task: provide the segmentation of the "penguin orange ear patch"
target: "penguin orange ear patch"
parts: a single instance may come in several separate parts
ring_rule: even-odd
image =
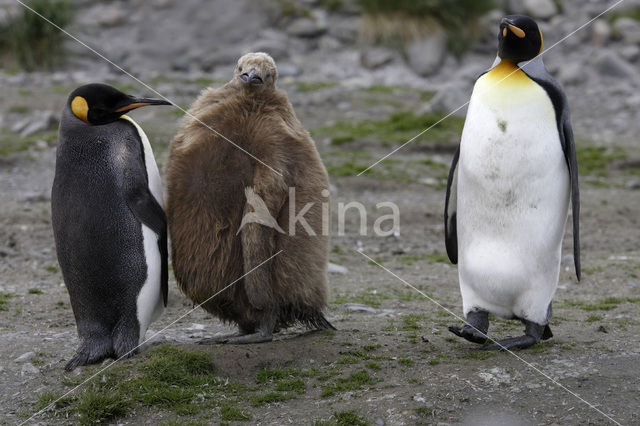
[[[525,32],[521,29],[513,25],[509,24],[508,26],[511,31],[512,32],[519,38],[524,38],[525,36]]]
[[[88,124],[90,124],[87,117],[88,115],[89,107],[86,99],[80,96],[76,96],[71,103],[71,108],[73,113],[79,118]]]
[[[505,28],[507,27],[503,28],[503,32],[502,33],[503,37],[506,37],[507,35],[507,28]]]

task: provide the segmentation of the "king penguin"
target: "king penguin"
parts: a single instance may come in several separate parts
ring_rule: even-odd
[[[163,208],[162,187],[158,170],[148,139],[144,132],[125,112],[147,105],[170,105],[167,101],[129,96],[106,84],[88,84],[75,89],[70,95],[63,109],[59,132],[54,181],[52,191],[52,222],[58,259],[69,294],[81,344],[65,368],[70,371],[77,366],[100,362],[103,358],[131,356],[143,340],[149,324],[159,317],[167,303],[168,281],[167,256],[167,226]]]
[[[498,55],[491,69],[480,77],[475,84],[469,105],[460,144],[454,156],[448,179],[445,212],[445,236],[447,253],[453,264],[458,263],[459,281],[466,323],[462,327],[450,326],[449,331],[472,342],[481,344],[486,343],[490,312],[498,317],[519,319],[525,324],[525,335],[501,340],[487,347],[493,349],[525,348],[553,336],[548,324],[552,313],[551,304],[558,283],[561,259],[561,249],[570,203],[572,207],[574,263],[578,281],[580,276],[578,168],[567,100],[562,88],[548,73],[540,56],[543,45],[542,35],[535,21],[527,16],[512,15],[504,17],[500,24]]]

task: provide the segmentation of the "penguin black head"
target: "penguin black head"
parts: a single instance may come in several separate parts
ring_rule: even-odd
[[[254,90],[259,89],[274,88],[277,77],[277,70],[275,62],[271,56],[266,53],[260,52],[255,53],[250,53],[246,54],[240,58],[234,71],[234,78],[240,85]]]
[[[521,15],[510,15],[503,18],[500,24],[499,45],[498,56],[504,60],[509,60],[517,63],[530,60],[539,55],[542,50],[543,44],[543,40],[541,32],[533,19],[527,16]]]
[[[109,85],[96,83],[92,83],[77,88],[68,96],[67,105],[75,116],[90,125],[101,125],[110,123],[116,121],[125,113],[136,108],[149,105],[172,105],[167,101],[159,99],[143,98],[137,98],[126,94]]]

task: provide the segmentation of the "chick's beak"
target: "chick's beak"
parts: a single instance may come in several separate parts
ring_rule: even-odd
[[[263,84],[263,80],[262,79],[257,73],[255,69],[254,67],[246,73],[244,73],[239,77],[241,78],[243,82],[248,83],[255,85],[259,85]]]
[[[131,97],[129,101],[124,105],[116,109],[116,112],[123,113],[140,107],[152,105],[172,105],[172,103],[168,101],[162,99],[144,98],[139,98]]]

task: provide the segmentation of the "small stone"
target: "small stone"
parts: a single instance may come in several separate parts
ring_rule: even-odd
[[[24,138],[33,134],[46,131],[54,127],[58,120],[55,115],[52,111],[41,111],[33,116],[29,117],[29,122],[20,132],[20,136]]]
[[[608,333],[608,330],[602,325],[600,325],[597,330],[598,332],[607,333]]]
[[[623,41],[627,44],[636,44],[640,43],[640,22],[632,18],[626,17],[621,17],[614,22],[613,27],[614,34],[622,38]]]
[[[558,79],[562,84],[569,85],[579,84],[585,80],[585,72],[584,65],[578,62],[574,62],[572,61],[562,66],[559,71],[558,75]]]
[[[21,374],[22,376],[27,375],[36,374],[40,372],[40,370],[32,364],[30,363],[26,363],[22,366],[21,370]]]
[[[292,36],[308,38],[312,38],[320,36],[326,32],[326,27],[319,24],[316,20],[309,18],[297,18],[287,27],[286,32]]]
[[[125,20],[127,16],[125,12],[121,9],[114,7],[108,7],[101,10],[97,17],[97,23],[103,27],[115,27],[124,24]]]
[[[337,274],[344,275],[348,273],[348,268],[347,268],[343,266],[339,265],[329,262],[328,267],[328,273],[331,274]]]
[[[60,333],[59,333],[52,335],[53,338],[58,339],[62,339],[68,337],[70,333],[68,332],[62,332]]]
[[[524,0],[523,2],[525,11],[530,15],[535,18],[544,19],[548,19],[552,17],[558,13],[557,5],[551,0]]]
[[[433,74],[439,70],[444,61],[447,49],[447,37],[445,31],[440,29],[430,36],[414,42],[409,45],[406,50],[409,64],[413,71],[422,76],[428,76]]]
[[[342,305],[341,309],[346,310],[352,312],[364,312],[373,314],[377,313],[375,309],[369,306],[362,304],[351,303],[347,303],[343,305]]]
[[[638,72],[635,67],[612,51],[605,51],[595,57],[594,62],[599,74],[611,77],[634,79],[638,79]]]
[[[597,19],[592,25],[592,43],[597,46],[601,46],[605,44],[609,39],[611,35],[611,28],[609,24],[606,20],[602,19]]]
[[[25,362],[31,360],[35,355],[35,353],[31,351],[23,354],[14,359],[14,362],[19,363]]]
[[[392,50],[378,47],[366,49],[361,52],[360,59],[362,66],[368,69],[376,69],[381,67],[393,61],[396,55]]]
[[[640,46],[633,44],[634,45],[629,45],[621,47],[618,51],[621,56],[626,60],[630,62],[636,62],[640,57]]]

